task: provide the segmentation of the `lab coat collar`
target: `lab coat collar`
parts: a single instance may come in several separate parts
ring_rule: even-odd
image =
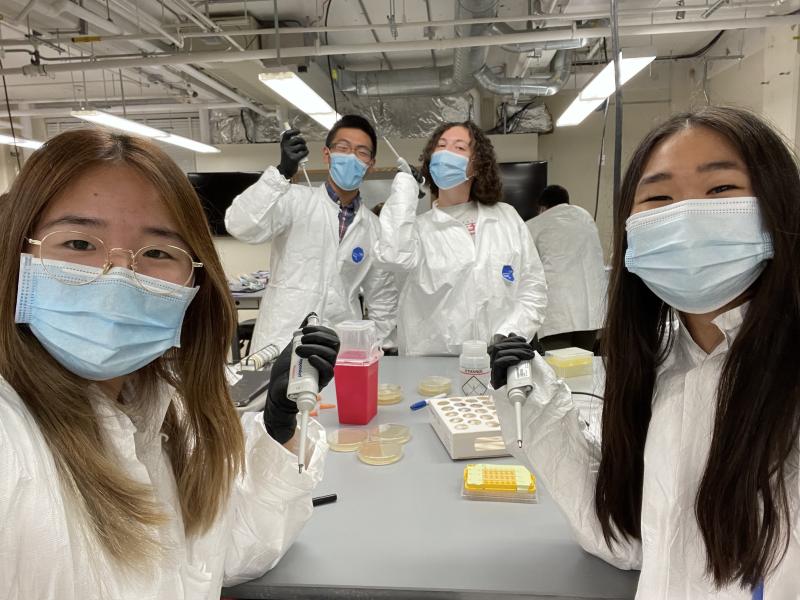
[[[748,301],[717,316],[712,322],[724,336],[724,340],[708,354],[697,345],[682,322],[678,326],[678,341],[683,347],[696,366],[707,359],[726,352],[731,346],[741,327],[749,305]]]
[[[163,382],[158,384],[151,397],[143,398],[135,381],[126,381],[121,392],[122,405],[110,401],[98,391],[93,395],[92,401],[95,412],[101,419],[103,427],[110,433],[115,432],[122,435],[138,434],[142,440],[152,441],[160,434],[174,391],[172,387]]]
[[[497,221],[498,219],[496,213],[481,203],[474,200],[469,200],[469,202],[475,202],[478,210],[478,225],[486,221],[492,220]],[[440,208],[439,207],[438,199],[432,202],[432,217],[434,222],[442,224],[456,220]]]

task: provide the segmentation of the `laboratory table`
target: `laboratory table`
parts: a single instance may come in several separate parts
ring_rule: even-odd
[[[418,399],[415,386],[425,375],[447,375],[457,382],[457,358],[384,357],[380,364],[380,382],[402,384],[405,396],[403,403],[380,407],[370,425],[399,422],[410,426],[412,436],[399,463],[374,467],[360,462],[354,453],[329,452],[324,478],[314,495],[338,493],[338,502],[315,508],[313,516],[280,563],[261,578],[223,591],[231,598],[320,599],[352,598],[365,599],[476,599],[480,598],[621,599],[634,597],[639,572],[619,570],[582,550],[576,542],[566,521],[544,488],[539,487],[537,505],[467,500],[461,497],[462,472],[468,462],[515,462],[509,458],[452,461],[428,421],[428,408],[413,413],[408,406]],[[328,430],[340,427],[335,409],[321,411],[319,419]],[[598,389],[597,377],[571,381],[574,390],[590,391]],[[336,398],[333,383],[323,393],[324,402]]]
[[[231,292],[234,299],[237,310],[258,310],[265,291],[265,288],[260,290],[251,292]]]

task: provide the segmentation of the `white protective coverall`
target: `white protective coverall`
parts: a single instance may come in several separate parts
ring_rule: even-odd
[[[365,303],[371,320],[375,321],[379,344],[383,344],[395,326],[398,291],[391,273],[376,267],[372,251],[378,232],[378,218],[362,204],[343,239],[339,241],[338,205],[331,200],[324,184],[316,188],[291,184],[273,167],[268,167],[258,181],[234,199],[225,216],[225,224],[229,233],[241,241],[252,243],[271,241],[270,279],[261,304],[251,344],[254,351],[272,343],[282,349],[290,340],[292,334],[309,312],[316,312],[324,324],[335,325],[346,320],[363,319],[358,294],[363,289]]]
[[[144,573],[122,572],[87,532],[88,524],[85,514],[64,496],[52,453],[29,411],[15,391],[0,377],[0,600],[58,599],[63,600],[219,600],[222,585],[233,585],[258,577],[278,562],[312,514],[311,491],[321,479],[327,446],[321,425],[311,421],[309,436],[313,453],[308,470],[301,475],[297,472],[297,458],[267,434],[260,413],[247,413],[241,417],[246,440],[246,472],[233,485],[231,496],[211,529],[201,536],[186,539],[176,485],[161,427],[172,393],[168,387],[152,401],[150,415],[129,417],[108,401],[95,400],[94,408],[109,451],[118,454],[118,463],[132,480],[152,487],[169,521],[155,533],[166,551],[153,568]],[[135,394],[127,383],[122,396]]]
[[[563,333],[596,330],[602,327],[604,316],[607,285],[602,248],[596,224],[589,213],[581,207],[562,203],[526,222],[543,265],[548,288],[548,303],[545,319],[539,331],[540,338]]]
[[[616,544],[611,551],[605,543],[594,508],[594,494],[600,447],[590,445],[566,383],[558,379],[543,359],[537,355],[534,373],[534,390],[523,405],[523,449],[517,449],[514,411],[507,399],[505,386],[494,393],[504,439],[510,452],[529,466],[568,519],[580,545],[587,551],[622,569],[641,569],[636,599],[641,600],[751,600],[751,592],[734,585],[717,590],[705,573],[706,553],[695,516],[694,503],[706,463],[712,437],[716,405],[715,396],[721,370],[728,351],[741,326],[746,306],[740,306],[717,317],[713,322],[725,336],[724,341],[708,355],[698,347],[684,327],[679,327],[675,344],[665,362],[658,370],[650,422],[644,453],[645,464],[641,521],[642,542]],[[764,582],[764,600],[797,600],[800,589],[800,482],[798,476],[798,454],[789,457],[787,488],[792,513],[788,551],[777,568]]]
[[[400,295],[398,317],[399,352],[411,355],[458,355],[463,341],[477,338],[489,342],[495,333],[514,333],[532,338],[542,322],[547,301],[547,290],[542,266],[525,224],[512,206],[501,202],[492,206],[478,204],[478,218],[474,241],[463,224],[436,207],[421,215],[416,215],[418,186],[412,176],[399,172],[392,185],[392,192],[380,214],[380,241],[375,247],[375,254],[388,269],[407,272]]]

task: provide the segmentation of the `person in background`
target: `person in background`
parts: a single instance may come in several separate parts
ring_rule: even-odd
[[[513,207],[501,202],[502,188],[493,147],[487,136],[471,120],[463,123],[447,123],[439,126],[428,141],[421,157],[421,174],[430,184],[430,190],[436,201],[430,211],[417,215],[418,187],[412,175],[398,173],[380,216],[380,239],[374,250],[383,265],[406,275],[399,299],[398,327],[400,353],[414,355],[455,355],[460,353],[462,341],[476,339],[489,343],[494,335],[515,332],[532,339],[543,320],[547,297],[545,278],[541,263],[526,226]]]
[[[235,310],[201,204],[187,178],[161,148],[147,140],[89,128],[60,134],[31,155],[0,206],[4,234],[0,243],[0,276],[5,283],[0,310],[0,598],[79,600],[94,598],[173,600],[219,597],[221,587],[258,577],[279,561],[312,513],[311,492],[320,480],[327,446],[322,428],[314,421],[309,430],[308,471],[297,474],[296,405],[286,398],[290,346],[273,368],[265,421],[260,413],[246,413],[240,420],[232,404],[224,374],[226,354],[235,321]],[[323,327],[307,327],[297,351],[318,369],[322,387],[331,380],[339,344],[335,333]]]
[[[545,319],[539,331],[539,340],[545,350],[573,347],[578,347],[592,351],[604,317],[606,282],[602,248],[597,227],[590,214],[581,207],[570,204],[568,191],[559,185],[550,185],[545,188],[539,198],[540,214],[528,221],[527,225],[543,265],[548,288],[548,303]]]
[[[257,350],[270,343],[281,346],[290,339],[294,325],[310,312],[316,312],[324,322],[335,324],[345,320],[357,320],[363,318],[358,294],[363,293],[364,303],[371,319],[375,321],[380,344],[384,345],[396,322],[398,292],[393,275],[375,264],[373,249],[378,229],[378,219],[362,202],[359,191],[363,178],[374,166],[377,138],[372,125],[361,116],[345,115],[329,131],[322,154],[329,171],[327,180],[317,188],[289,183],[300,163],[309,153],[305,142],[296,129],[285,131],[281,139],[281,163],[276,167],[268,167],[257,182],[234,199],[225,216],[226,229],[237,239],[250,243],[271,242],[270,268],[271,274],[254,330],[251,347]]]
[[[800,178],[796,159],[780,135],[755,114],[733,108],[707,107],[698,112],[676,115],[649,133],[631,156],[615,215],[609,309],[603,341],[606,369],[601,448],[591,447],[569,390],[521,338],[506,339],[494,347],[492,373],[495,397],[507,447],[536,471],[537,477],[565,514],[583,548],[623,569],[640,569],[637,599],[791,600],[800,592],[800,376],[797,366],[797,344],[800,337]],[[524,447],[517,451],[514,412],[506,398],[505,380],[508,367],[533,358],[533,389],[523,407]]]

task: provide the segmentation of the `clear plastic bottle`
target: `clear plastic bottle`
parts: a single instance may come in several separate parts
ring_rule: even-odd
[[[489,388],[491,372],[490,367],[490,358],[487,352],[487,343],[479,340],[470,340],[462,343],[462,351],[459,358],[459,364],[461,391],[464,396],[477,396],[486,394]]]

